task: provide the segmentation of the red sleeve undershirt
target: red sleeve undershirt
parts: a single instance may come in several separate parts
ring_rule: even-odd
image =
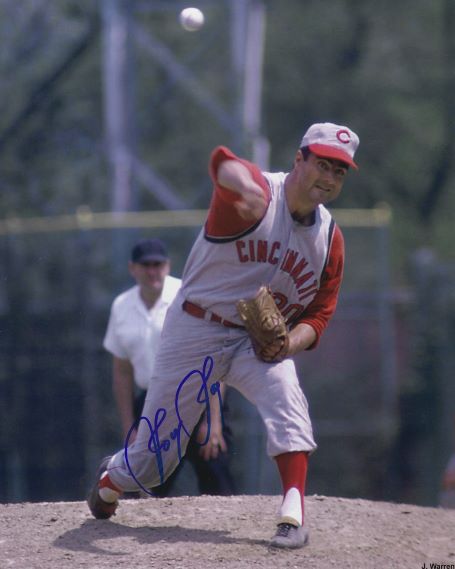
[[[234,205],[236,201],[242,199],[240,195],[220,185],[217,180],[217,174],[218,168],[224,160],[237,160],[249,169],[255,182],[259,184],[263,190],[268,203],[270,202],[271,196],[270,189],[266,180],[257,166],[245,160],[239,158],[227,148],[223,146],[218,146],[212,153],[209,166],[209,172],[214,184],[214,188],[205,227],[206,234],[211,237],[231,237],[243,233],[258,222],[246,221],[239,217]]]
[[[297,323],[306,323],[313,327],[317,335],[316,341],[307,349],[313,349],[318,345],[320,338],[326,327],[336,308],[338,298],[338,294],[343,276],[344,258],[344,240],[341,231],[337,225],[335,225],[327,263],[321,278],[321,283],[318,292]]]
[[[209,172],[214,184],[214,188],[205,227],[206,234],[210,237],[234,237],[238,234],[242,234],[255,224],[240,218],[234,206],[235,202],[242,198],[238,194],[220,185],[217,180],[217,171],[220,164],[225,160],[236,160],[246,166],[251,173],[253,178],[263,189],[267,202],[271,201],[271,193],[268,183],[257,166],[238,157],[226,147],[218,146],[212,153],[209,166]],[[313,349],[318,345],[320,338],[336,308],[339,291],[343,275],[344,259],[344,239],[339,228],[336,224],[334,231],[326,265],[322,275],[320,288],[315,297],[296,324],[305,323],[311,326],[315,330],[317,337],[315,341],[308,349]]]

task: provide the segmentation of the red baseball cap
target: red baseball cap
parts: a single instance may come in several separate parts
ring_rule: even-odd
[[[359,144],[359,136],[347,127],[331,123],[316,123],[309,127],[302,139],[300,147],[308,147],[311,152],[318,156],[339,160],[344,162],[358,170],[358,165],[354,162],[354,156]]]

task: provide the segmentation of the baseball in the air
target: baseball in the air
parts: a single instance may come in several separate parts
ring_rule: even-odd
[[[202,11],[197,8],[189,7],[182,10],[179,16],[180,23],[183,28],[188,31],[197,31],[203,26],[204,22],[204,15]]]

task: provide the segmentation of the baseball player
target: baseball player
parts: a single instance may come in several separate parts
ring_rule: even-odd
[[[181,287],[181,280],[170,275],[170,259],[165,245],[160,239],[143,239],[136,243],[132,249],[128,269],[137,284],[116,297],[112,305],[109,321],[103,344],[106,350],[113,355],[113,392],[121,422],[123,436],[125,440],[130,431],[129,443],[133,442],[136,436],[136,421],[140,417],[149,381],[153,374],[154,363],[166,312]],[[211,435],[205,446],[200,448],[196,442],[207,437],[202,427],[195,429],[190,445],[189,456],[198,480],[199,492],[206,494],[233,494],[234,488],[228,462],[227,445],[225,438],[226,428],[223,432],[219,407],[214,405]],[[152,494],[161,497],[168,495],[176,476],[172,476],[164,484],[153,490]]]
[[[114,514],[122,492],[156,484],[170,475],[184,453],[189,433],[206,407],[208,395],[218,396],[220,381],[237,389],[256,406],[263,420],[267,434],[267,452],[276,462],[283,486],[283,498],[278,515],[276,532],[270,543],[271,547],[298,548],[309,542],[304,517],[304,497],[308,457],[316,448],[306,399],[300,387],[293,356],[300,351],[315,348],[335,309],[343,271],[344,249],[342,233],[325,206],[339,195],[349,168],[357,168],[353,158],[360,140],[349,127],[329,123],[310,125],[296,151],[291,172],[264,173],[255,165],[238,157],[226,147],[215,148],[210,159],[210,172],[214,188],[207,219],[187,259],[181,290],[167,313],[153,379],[156,389],[148,392],[136,440],[133,445],[101,463],[97,480],[88,498],[89,507],[96,518],[107,518]],[[239,299],[255,299],[263,284],[272,292],[276,307],[288,326],[286,338],[281,335],[258,349],[256,340],[240,316],[237,306]],[[257,322],[273,323],[277,318],[258,314]]]

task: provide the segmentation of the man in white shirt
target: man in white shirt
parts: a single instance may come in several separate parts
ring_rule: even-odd
[[[170,276],[170,260],[164,243],[158,239],[144,239],[135,244],[131,252],[131,258],[128,264],[129,272],[137,284],[116,297],[112,305],[109,321],[103,345],[113,355],[113,391],[121,422],[122,434],[125,440],[134,423],[140,416],[152,373],[166,313],[181,286],[181,280]],[[196,428],[192,438],[193,452],[189,452],[188,456],[196,471],[200,493],[213,494],[233,494],[232,478],[229,472],[226,439],[227,430],[223,431],[219,405],[214,405],[211,421],[211,430],[209,439],[203,447],[197,444],[205,440],[205,433]],[[168,495],[175,477],[161,487],[154,490],[154,494],[160,496]],[[129,445],[133,442],[136,436],[136,429],[129,436]]]

